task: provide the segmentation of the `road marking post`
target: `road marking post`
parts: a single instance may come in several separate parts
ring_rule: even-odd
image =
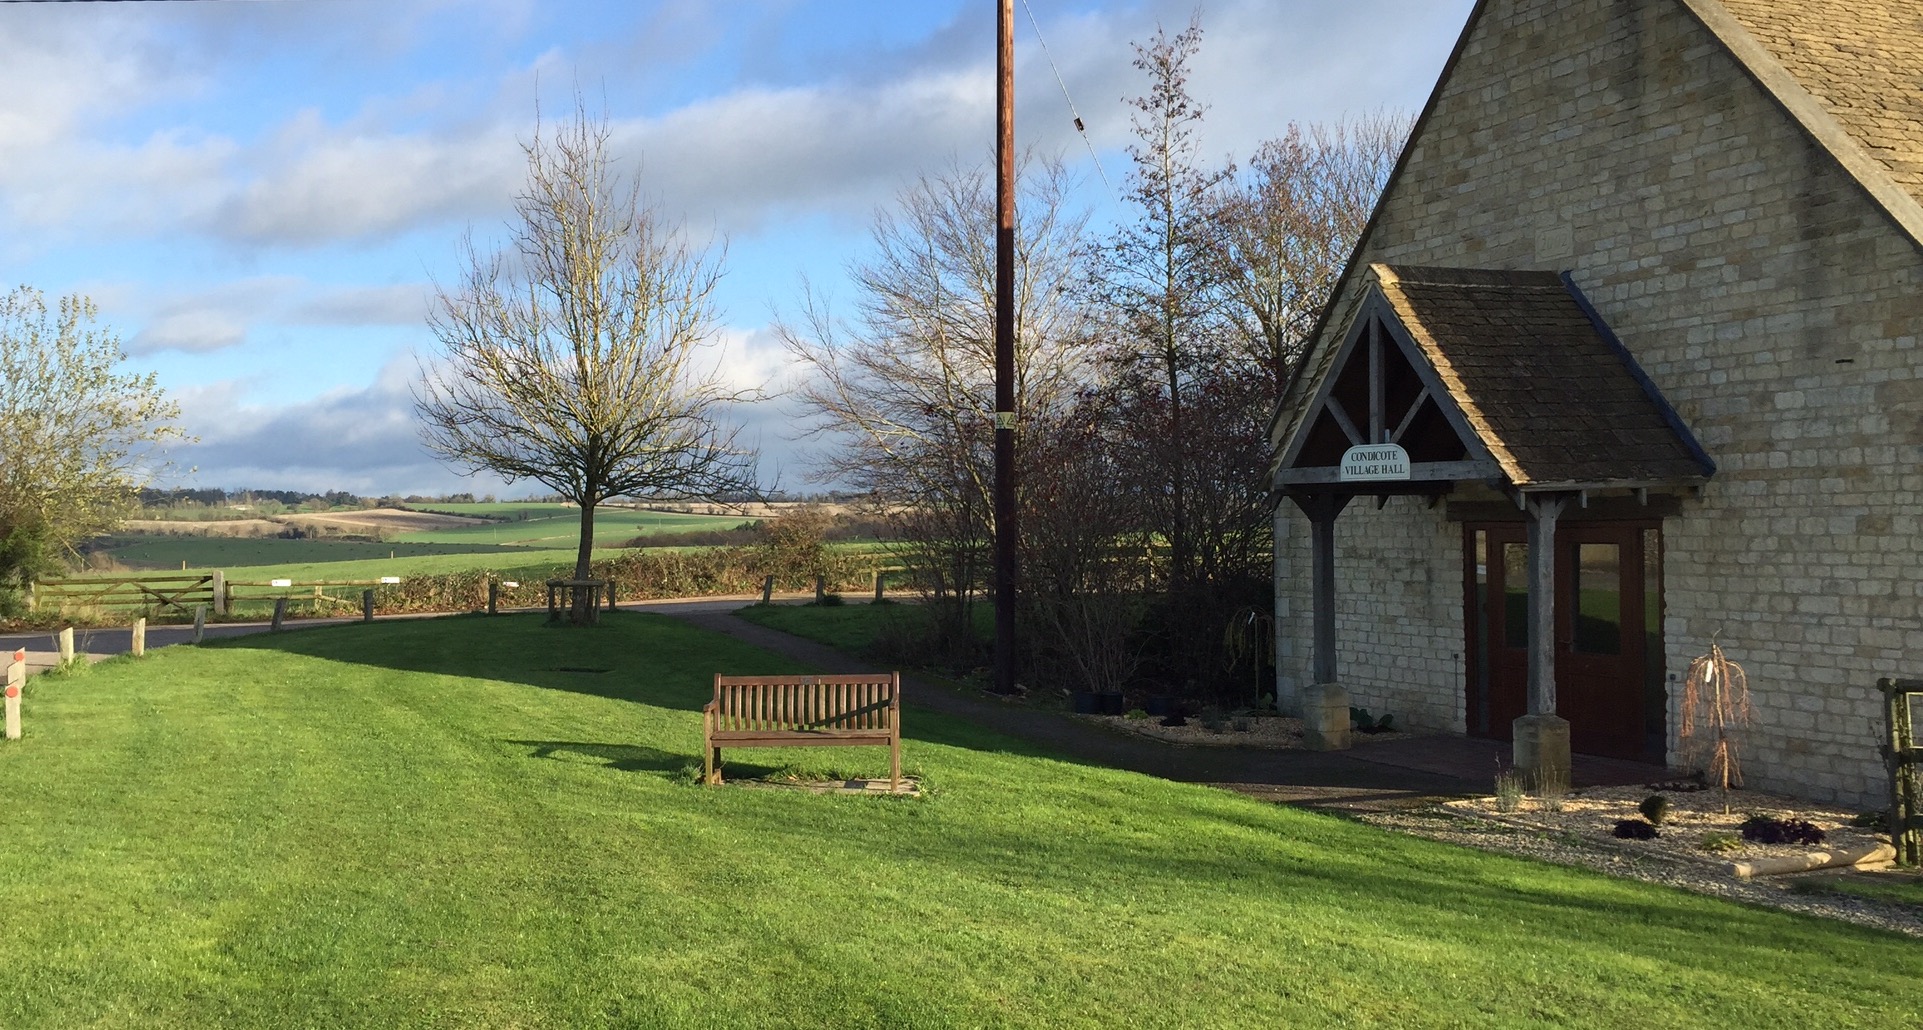
[[[58,635],[58,658],[60,666],[64,667],[72,663],[75,659],[74,631],[72,627],[68,627],[61,630]]]
[[[271,627],[271,631],[278,632],[282,631],[287,605],[287,598],[283,596],[275,599],[274,609]]]
[[[26,671],[24,650],[14,650],[5,671],[4,686],[4,739],[17,740],[22,738],[20,706]]]
[[[130,651],[136,657],[144,656],[146,640],[146,619],[142,617],[135,620],[132,629]]]
[[[203,639],[207,605],[195,605],[192,639],[193,644],[200,644]]]

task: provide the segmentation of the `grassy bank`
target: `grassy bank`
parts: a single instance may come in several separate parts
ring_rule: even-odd
[[[910,709],[906,762],[937,789],[923,800],[822,797],[768,789],[695,787],[701,704],[712,672],[793,672],[783,660],[660,618],[621,614],[596,630],[548,629],[533,617],[451,619],[309,631],[162,651],[29,686],[26,741],[0,749],[9,832],[0,836],[0,922],[9,951],[0,1026],[96,1026],[1493,1026],[1912,1025],[1923,1003],[1891,985],[1913,982],[1923,945],[1873,932],[1416,840],[1203,788],[1052,760],[1021,743]],[[881,750],[810,749],[729,754],[734,777],[797,763],[857,772],[884,768]]]

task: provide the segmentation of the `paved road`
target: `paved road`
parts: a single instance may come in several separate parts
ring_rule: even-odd
[[[58,662],[57,632],[46,631],[0,634],[0,653],[26,649],[29,676],[53,668]],[[620,610],[667,612],[727,612],[760,599],[755,595],[642,601],[619,604]],[[96,660],[130,651],[132,634],[131,627],[75,628],[75,652]],[[192,625],[148,625],[145,641],[149,649],[192,642]],[[230,638],[271,631],[271,621],[206,624],[204,639]],[[286,631],[356,622],[359,618],[287,619]],[[777,594],[777,603],[800,603],[812,599],[812,593]],[[377,620],[432,618],[445,613],[378,616]],[[517,611],[540,611],[534,608]]]

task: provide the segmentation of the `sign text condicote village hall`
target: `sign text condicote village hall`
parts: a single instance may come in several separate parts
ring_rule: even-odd
[[[1345,452],[1341,462],[1339,475],[1340,481],[1406,480],[1410,479],[1410,462],[1406,450],[1395,443],[1353,446]]]

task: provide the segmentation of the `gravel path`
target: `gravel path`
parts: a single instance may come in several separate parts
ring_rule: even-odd
[[[1438,805],[1414,810],[1357,813],[1357,818],[1368,824],[1439,841],[1587,869],[1732,900],[1844,921],[1923,938],[1923,910],[1835,892],[1798,889],[1802,880],[1836,873],[1815,873],[1739,880],[1704,864],[1667,859],[1655,853],[1639,853],[1598,845],[1571,834],[1560,834],[1491,821]]]

